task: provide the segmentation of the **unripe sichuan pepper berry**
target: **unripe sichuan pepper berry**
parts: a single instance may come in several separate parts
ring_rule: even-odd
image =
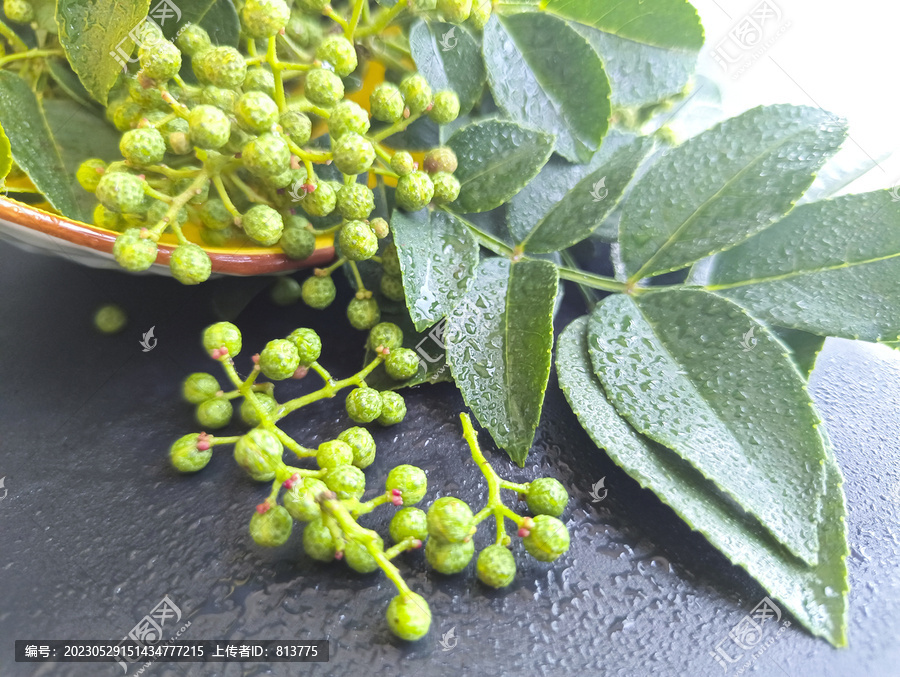
[[[469,16],[471,12],[472,0],[437,0],[438,9],[446,21],[458,24],[464,22]]]
[[[390,163],[391,169],[400,176],[404,176],[413,172],[416,168],[416,164],[411,154],[405,151],[397,151],[392,157]]]
[[[385,360],[385,369],[389,377],[395,380],[402,381],[410,379],[418,372],[420,359],[416,352],[407,348],[400,348],[392,350]]]
[[[327,488],[324,483],[315,478],[307,477],[296,481],[290,480],[290,486],[283,496],[283,504],[291,516],[296,520],[304,522],[311,522],[321,516],[321,509],[317,499]]]
[[[420,170],[399,178],[396,190],[396,200],[398,205],[406,211],[417,211],[423,208],[432,200],[434,193],[434,186],[429,176]]]
[[[291,377],[299,366],[299,357],[295,345],[287,339],[277,339],[268,342],[260,354],[259,365],[263,374],[273,380],[283,380]]]
[[[385,391],[382,395],[382,409],[380,414],[376,421],[383,426],[388,426],[400,423],[405,417],[407,411],[404,398],[398,393],[391,391]]]
[[[348,133],[364,134],[371,128],[368,113],[360,106],[353,101],[345,100],[334,107],[328,120],[328,127],[329,133],[334,140]]]
[[[241,22],[244,29],[251,37],[259,39],[271,38],[285,28],[290,17],[290,10],[284,0],[247,0],[241,11]]]
[[[124,224],[123,218],[115,212],[109,210],[101,204],[98,203],[95,207],[92,217],[93,224],[97,226],[108,230],[119,231]]]
[[[380,319],[381,313],[376,299],[372,298],[364,299],[353,298],[349,303],[347,309],[347,317],[352,327],[359,330],[367,330],[374,326]]]
[[[103,160],[94,158],[86,160],[79,165],[76,174],[76,179],[83,189],[94,194],[101,179],[105,172],[107,165]]]
[[[377,562],[368,551],[365,545],[354,540],[348,540],[345,545],[344,554],[344,559],[349,567],[355,571],[362,574],[371,573],[380,568]],[[376,548],[383,551],[383,539],[379,536],[375,536],[374,540]]]
[[[360,469],[352,465],[343,465],[328,469],[322,479],[328,488],[336,494],[339,499],[344,500],[359,500],[365,491],[365,475]]]
[[[390,322],[382,322],[373,327],[369,335],[367,343],[370,350],[375,351],[382,347],[392,351],[400,347],[403,341],[403,333],[399,326]]]
[[[205,350],[211,354],[217,353],[223,348],[225,348],[228,356],[232,358],[239,354],[242,346],[242,338],[241,333],[237,326],[229,322],[218,322],[206,328],[203,333],[202,338],[202,343]]]
[[[353,450],[348,444],[340,440],[333,440],[321,443],[317,449],[315,460],[320,469],[333,468],[343,465],[351,465],[353,460]]]
[[[456,543],[447,543],[434,538],[429,538],[425,547],[425,555],[428,562],[437,572],[447,575],[451,575],[459,573],[467,567],[474,554],[474,542],[470,540],[466,542]]]
[[[392,539],[396,544],[408,538],[413,538],[424,542],[427,537],[427,517],[423,510],[413,507],[405,507],[396,512],[390,522],[389,531]]]
[[[145,196],[146,180],[125,172],[107,172],[101,178],[95,191],[96,197],[104,207],[118,213],[136,213],[140,211],[143,205]]]
[[[249,532],[255,543],[264,547],[276,547],[285,543],[291,534],[293,522],[292,518],[284,507],[277,505],[270,507],[264,503],[262,510],[258,509],[251,518],[249,525]]]
[[[508,548],[498,543],[487,547],[480,552],[476,564],[476,572],[479,580],[491,587],[500,588],[508,586],[515,579],[516,567],[515,558]]]
[[[455,92],[448,90],[438,92],[435,96],[433,106],[428,115],[431,120],[440,125],[445,125],[450,123],[457,119],[460,109],[460,103],[458,97]]]
[[[400,85],[400,91],[403,96],[406,105],[409,109],[411,114],[415,115],[425,111],[432,101],[432,92],[431,88],[424,77],[418,73],[414,73],[404,78]]]
[[[382,254],[382,266],[385,274],[395,276],[401,276],[401,270],[397,248],[395,244],[391,242],[384,250]]]
[[[130,228],[118,236],[113,246],[113,255],[120,266],[133,272],[139,272],[147,269],[155,262],[157,254],[157,245],[152,239],[141,237],[142,229],[138,228]]]
[[[255,91],[249,91],[242,95],[235,105],[234,111],[238,121],[246,130],[259,133],[270,130],[279,118],[278,106],[273,99],[263,92]]]
[[[278,244],[287,256],[290,258],[299,260],[307,258],[315,251],[316,243],[316,237],[312,232],[304,228],[293,227],[289,228],[285,227]]]
[[[193,70],[198,79],[203,83],[210,84],[226,89],[236,89],[242,84],[246,75],[247,67],[245,59],[236,48],[225,46],[218,46],[203,52],[192,59]]]
[[[425,156],[423,164],[423,168],[429,175],[441,172],[451,173],[455,172],[458,166],[458,160],[456,154],[451,148],[445,147],[441,147],[429,151]]]
[[[371,220],[369,224],[375,234],[380,239],[387,237],[390,233],[389,225],[387,221],[380,217]]]
[[[198,404],[214,396],[221,388],[217,380],[213,375],[203,372],[198,372],[190,375],[185,379],[182,385],[182,396],[188,402],[194,404]]]
[[[383,296],[393,301],[403,301],[405,297],[405,291],[403,286],[402,277],[384,274],[379,283],[379,288]]]
[[[303,146],[309,142],[311,136],[312,124],[308,116],[301,112],[297,111],[286,111],[279,117],[279,122],[284,132],[290,139],[294,143],[299,146]]]
[[[426,600],[422,596],[412,592],[403,592],[392,599],[387,608],[386,615],[388,625],[393,634],[403,640],[412,641],[420,639],[426,635],[430,627],[432,616]]]
[[[94,325],[99,331],[105,334],[114,334],[120,332],[127,325],[127,316],[124,310],[119,306],[115,304],[106,304],[97,309],[93,319]]]
[[[352,42],[340,35],[332,35],[325,38],[319,45],[316,51],[316,58],[331,65],[338,76],[345,77],[349,75],[357,68],[358,62],[355,48]]]
[[[260,67],[249,68],[242,86],[243,92],[256,91],[260,91],[274,98],[276,90],[274,76],[272,72]]]
[[[183,284],[188,285],[195,285],[207,280],[211,273],[211,262],[209,257],[201,247],[192,243],[178,245],[172,253],[169,264],[173,277]]]
[[[239,97],[238,93],[229,89],[225,89],[211,85],[208,85],[203,87],[199,97],[199,102],[202,104],[212,106],[230,114],[234,112],[235,106]]]
[[[261,419],[256,407],[250,400],[246,399],[241,403],[240,410],[240,415],[243,422],[250,426],[256,426],[261,423]],[[263,411],[266,416],[271,417],[279,407],[278,403],[270,394],[259,392],[255,394],[255,402]]]
[[[271,246],[278,243],[283,233],[283,219],[277,211],[266,205],[255,205],[246,212],[242,218],[242,223],[245,233],[255,241],[265,246]]]
[[[241,157],[245,167],[254,174],[260,177],[273,177],[290,169],[290,161],[291,155],[288,145],[280,135],[271,133],[265,133],[245,144],[242,150]]]
[[[358,183],[345,185],[337,192],[336,205],[338,211],[345,220],[362,220],[367,218],[374,209],[374,193],[365,185]]]
[[[208,442],[204,443],[206,448],[201,449],[197,446],[200,439],[199,433],[192,433],[179,438],[170,448],[169,454],[172,465],[180,472],[197,472],[206,466],[212,457],[212,449]]]
[[[234,459],[255,481],[270,481],[274,479],[276,470],[281,462],[283,451],[283,446],[276,436],[268,431],[257,428],[242,436],[234,446]]]
[[[427,514],[428,526],[428,531],[430,535],[445,542],[458,543],[471,536],[474,528],[474,517],[471,510],[467,504],[458,498],[449,496],[437,499],[430,507]]]
[[[529,529],[529,533],[523,540],[523,544],[527,552],[540,561],[550,562],[555,560],[569,549],[570,537],[567,529],[561,521],[554,517],[547,515],[537,515],[533,520],[533,526]]]
[[[276,305],[283,306],[288,306],[297,302],[301,299],[302,293],[300,284],[295,279],[285,276],[279,276],[276,281],[270,289],[270,298]]]
[[[164,82],[174,77],[179,72],[182,62],[182,54],[176,45],[166,40],[150,46],[142,46],[138,51],[140,65],[144,75],[158,82]]]
[[[26,0],[4,0],[3,6],[4,14],[14,23],[26,24],[34,21],[34,9],[30,2]]]
[[[569,497],[565,488],[557,479],[544,477],[535,480],[530,483],[526,496],[526,500],[529,510],[536,515],[541,514],[559,517],[565,509]]]
[[[330,214],[334,211],[336,204],[336,194],[332,186],[328,183],[324,181],[319,181],[314,190],[305,194],[300,201],[300,205],[306,213],[312,216],[326,216]]]
[[[376,453],[376,444],[370,433],[364,428],[356,426],[345,430],[338,435],[338,439],[348,445],[351,449],[353,455],[352,464],[360,469],[364,469],[370,465],[374,461]]]
[[[371,141],[358,134],[350,132],[346,134],[336,141],[332,150],[334,164],[341,173],[349,175],[356,175],[369,170],[375,158],[375,151]]]
[[[308,556],[316,560],[324,562],[329,562],[333,560],[336,550],[333,535],[321,517],[320,517],[308,523],[304,529],[303,536],[303,544],[304,550]]]
[[[234,218],[227,208],[222,200],[218,198],[211,198],[202,204],[199,210],[199,216],[202,224],[206,227],[212,230],[224,230],[233,224]]]
[[[340,77],[333,72],[323,68],[317,68],[312,70],[307,74],[305,90],[305,95],[310,102],[316,105],[329,108],[341,101],[344,95],[344,87]]]
[[[228,142],[231,131],[231,123],[226,114],[214,106],[204,105],[199,105],[189,112],[188,122],[190,127],[190,135],[192,143],[199,148],[213,150],[220,148]]]
[[[359,423],[369,423],[377,419],[381,412],[382,402],[382,397],[380,392],[368,387],[359,387],[351,391],[346,398],[345,404],[348,414],[353,421]]]
[[[302,298],[305,303],[312,308],[320,310],[326,308],[333,302],[336,295],[336,289],[333,281],[330,276],[321,277],[313,276],[306,279],[302,286]]]
[[[322,345],[320,337],[314,330],[306,328],[297,328],[286,339],[292,341],[297,349],[301,366],[309,366],[318,359],[321,353]]]
[[[224,427],[230,422],[233,414],[233,406],[229,400],[219,397],[213,397],[199,404],[196,409],[195,413],[196,419],[201,426],[205,429],[216,429]]]
[[[452,174],[440,172],[431,177],[434,189],[433,198],[434,202],[438,204],[448,204],[456,200],[459,195],[461,188],[459,181]]]
[[[390,471],[386,480],[386,489],[391,492],[395,490],[400,491],[404,506],[412,506],[423,499],[427,490],[427,477],[423,470],[415,466],[406,464],[395,467]]]
[[[382,122],[395,123],[402,118],[405,106],[403,95],[398,87],[391,83],[384,82],[376,86],[370,97],[370,109],[373,118]]]
[[[206,30],[196,24],[187,24],[179,33],[175,41],[175,43],[182,53],[192,57],[202,52],[212,48],[211,42],[208,34]]]
[[[347,222],[341,229],[338,239],[341,254],[348,259],[354,261],[362,261],[370,258],[377,253],[378,241],[368,224],[363,221],[356,220]]]

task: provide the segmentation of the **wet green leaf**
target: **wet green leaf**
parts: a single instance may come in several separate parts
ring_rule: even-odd
[[[825,342],[825,337],[812,334],[803,331],[775,326],[769,328],[790,350],[790,355],[793,361],[803,375],[808,378],[815,366],[816,360]]]
[[[240,24],[238,15],[233,2],[229,0],[217,0],[212,3],[199,21],[200,26],[204,28],[209,34],[213,45],[238,47],[240,32]]]
[[[0,124],[0,186],[11,170],[12,164],[12,159],[10,143],[3,129],[2,124]]]
[[[486,77],[479,44],[464,27],[440,22],[426,23],[420,20],[411,27],[409,38],[410,50],[419,72],[425,77],[434,91],[450,89],[459,96],[461,114],[467,114],[478,101],[483,93]]]

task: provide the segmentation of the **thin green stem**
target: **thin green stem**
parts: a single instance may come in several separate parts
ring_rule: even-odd
[[[150,230],[156,234],[161,234],[170,223],[174,225],[180,210],[187,205],[189,201],[201,193],[210,180],[209,174],[205,166],[190,185],[179,195],[174,198],[169,198],[169,207],[160,222],[151,228]],[[175,228],[175,230],[180,242],[184,238],[183,234],[179,236],[180,228]]]
[[[47,50],[33,49],[27,51],[13,54],[0,58],[0,68],[11,62],[30,59],[52,56],[65,56],[65,53],[61,50]]]
[[[262,196],[256,191],[237,176],[236,172],[229,172],[224,175],[232,183],[252,202],[271,206],[271,202]]]
[[[368,0],[355,0],[349,25],[345,30],[345,35],[349,41],[353,41],[355,33],[359,24],[364,5],[368,4]]]
[[[240,440],[240,436],[221,437],[209,436],[206,440],[212,445],[233,444]]]
[[[0,21],[0,36],[3,36],[10,44],[16,52],[24,52],[28,50],[26,43],[8,26],[4,22]]]
[[[349,27],[348,23],[329,6],[326,6],[322,13],[326,16],[331,19],[336,23],[344,30],[345,34],[349,31]]]
[[[423,116],[425,113],[424,111],[415,114],[411,114],[408,118],[405,118],[374,134],[369,135],[369,139],[374,142],[378,142],[396,133],[403,131],[411,124]]]
[[[329,383],[334,381],[332,375],[317,362],[313,362],[309,367],[316,372],[320,376],[324,382]]]
[[[560,278],[579,283],[591,288],[614,292],[625,292],[629,291],[629,286],[625,283],[606,277],[597,275],[566,266],[557,266]]]
[[[315,151],[303,149],[291,140],[286,135],[282,135],[287,143],[291,152],[305,162],[309,161],[311,162],[324,163],[332,159],[332,154],[328,151]]]
[[[591,311],[597,300],[590,288],[581,283],[577,283],[578,288],[582,295],[585,301],[586,307]],[[569,251],[563,251],[561,254],[561,258],[565,265],[572,269],[577,269],[577,263]]]
[[[357,265],[355,261],[349,261],[350,268],[357,286],[357,293],[367,291],[364,284],[360,273]]]
[[[226,208],[232,215],[235,219],[240,219],[242,215],[233,203],[223,183],[221,176],[215,174],[211,180],[216,189],[219,196]]]
[[[285,447],[291,451],[299,458],[307,458],[316,456],[316,450],[310,449],[302,446],[285,433],[274,424],[270,426],[266,426],[266,429],[275,434]]]
[[[280,112],[286,111],[286,103],[284,85],[281,72],[282,68],[282,64],[277,60],[276,43],[276,36],[271,36],[268,41],[266,60],[269,64],[273,72],[275,83],[275,100]]]
[[[294,411],[317,401],[334,397],[340,390],[352,386],[363,386],[366,378],[383,360],[383,356],[379,355],[362,370],[353,376],[340,380],[328,379],[324,387],[317,391],[293,399],[282,405],[276,420],[280,419]]]
[[[359,38],[380,34],[406,7],[409,0],[399,0],[395,6],[388,9],[384,8],[376,15],[375,20],[372,24],[357,31],[355,35]]]
[[[346,263],[347,263],[347,259],[343,257],[337,260],[329,266],[323,269],[319,269],[323,272],[318,276],[323,277],[330,276],[332,273]]]
[[[440,208],[451,214],[462,222],[475,237],[481,245],[498,255],[503,256],[513,256],[516,252],[511,246],[483,230],[481,228],[448,209],[444,207]]]

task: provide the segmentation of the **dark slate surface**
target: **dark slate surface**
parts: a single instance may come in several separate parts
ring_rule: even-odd
[[[446,579],[427,570],[421,552],[405,556],[399,564],[411,586],[428,598],[435,617],[430,635],[413,646],[392,639],[382,618],[393,589],[382,575],[356,576],[342,564],[320,565],[303,556],[298,528],[285,547],[268,552],[252,544],[246,522],[268,489],[243,477],[226,451],[199,475],[180,477],[168,467],[166,455],[171,440],[194,429],[191,408],[178,400],[178,382],[192,370],[216,370],[198,347],[199,333],[227,298],[255,292],[260,282],[227,280],[187,289],[170,280],[88,269],[63,260],[27,254],[0,243],[0,471],[8,493],[0,502],[0,673],[4,675],[110,676],[123,673],[115,664],[50,664],[42,667],[12,662],[14,638],[121,638],[167,594],[183,610],[184,639],[330,639],[332,659],[329,664],[153,664],[143,675],[326,675],[727,675],[709,653],[764,595],[763,590],[594,448],[567,407],[553,376],[534,450],[522,470],[495,452],[494,465],[514,481],[551,474],[571,488],[572,499],[565,516],[573,537],[571,551],[554,565],[538,564],[516,546],[521,571],[508,591],[487,591],[475,580],[472,564],[464,574]],[[762,641],[773,641],[744,675],[900,675],[900,356],[886,348],[829,340],[812,380],[812,391],[825,417],[844,473],[849,507],[851,598],[850,648],[838,651],[795,626],[779,634],[769,625]],[[407,398],[410,415],[398,428],[375,430],[380,455],[367,472],[372,495],[393,465],[409,461],[427,469],[430,497],[453,492],[479,507],[487,491],[459,433],[461,398],[451,384],[419,388]],[[298,325],[314,326],[325,337],[324,365],[342,376],[358,366],[362,336],[347,329],[341,312],[311,313],[299,306],[276,310],[262,294],[239,316],[247,354]],[[288,431],[309,446],[348,426],[339,397],[286,419]],[[100,336],[91,329],[92,310],[108,300],[122,304],[131,316],[127,330],[116,337]],[[582,310],[581,297],[571,288],[557,323],[560,328]],[[391,508],[383,508],[364,523],[384,531]],[[605,476],[608,496],[592,503],[590,485]],[[138,340],[153,325],[158,345],[143,353]],[[454,628],[456,647],[444,651],[440,639]],[[280,390],[311,388],[313,377]]]

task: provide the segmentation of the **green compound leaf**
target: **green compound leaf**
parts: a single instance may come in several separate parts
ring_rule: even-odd
[[[823,335],[871,341],[892,341],[900,338],[900,295],[897,284],[900,274],[900,204],[888,189],[820,201],[799,206],[771,228],[730,251],[714,257],[708,288],[734,300],[762,319],[775,324]]]
[[[590,236],[603,222],[618,202],[638,167],[653,144],[652,137],[642,137],[615,151],[606,161],[572,187],[529,231],[520,241],[520,245],[527,253],[547,253],[563,250]],[[535,190],[542,191],[544,186],[537,185]]]
[[[455,175],[461,186],[460,195],[453,205],[456,210],[462,212],[481,212],[491,210],[505,203],[535,177],[548,159],[553,149],[553,135],[525,127],[513,122],[491,119],[470,124],[458,130],[448,139],[447,144],[457,154],[458,166]]]
[[[484,28],[483,49],[491,90],[498,105],[511,118],[524,124],[549,130],[556,134],[556,151],[573,162],[587,162],[599,146],[608,128],[610,114],[609,83],[600,57],[587,40],[563,20],[544,14],[527,12],[501,17],[493,16]]]
[[[129,33],[146,18],[149,8],[149,0],[57,0],[57,22],[59,29],[59,38],[70,64],[87,90],[96,100],[105,105],[110,90],[123,69],[122,62],[130,56],[135,44]]]
[[[420,20],[412,26],[409,37],[410,51],[418,69],[435,91],[451,89],[458,95],[460,102],[460,114],[467,114],[480,99],[486,82],[486,76],[479,44],[465,28],[451,24],[436,22],[428,24]]]
[[[447,360],[464,399],[480,422],[491,434],[496,444],[507,452],[512,460],[522,466],[530,449],[539,419],[550,371],[553,340],[553,311],[558,289],[557,267],[548,261],[526,260],[514,263],[502,258],[488,258],[480,264],[468,294],[449,316],[445,337]]]
[[[789,348],[791,357],[801,374],[808,378],[814,369],[817,357],[825,342],[825,337],[812,334],[802,331],[781,327],[773,326],[769,329]]]
[[[671,49],[678,49],[696,52],[703,46],[704,32],[698,13],[692,5],[684,0],[619,0],[615,2],[599,2],[595,0],[541,0],[540,9],[559,16],[641,44]]]
[[[0,124],[0,185],[1,185],[9,173],[12,167],[12,159],[10,142],[3,129],[2,124]]]
[[[66,217],[84,221],[72,188],[72,177],[67,173],[39,102],[26,82],[11,72],[0,70],[0,124],[9,138],[12,158],[27,175],[51,205]]]
[[[702,290],[680,290],[647,294],[636,300],[624,295],[612,295],[599,304],[590,317],[588,340],[595,371],[618,412],[639,432],[675,451],[755,518],[794,555],[815,565],[818,549],[818,526],[824,486],[824,448],[817,428],[820,424],[802,377],[788,357],[784,347],[770,332],[735,304]],[[746,340],[751,331],[755,344]]]
[[[624,205],[620,226],[621,251],[626,273],[631,281],[683,268],[708,255],[728,249],[768,227],[787,212],[812,182],[816,171],[839,147],[846,135],[846,124],[828,113],[816,108],[777,105],[757,108],[723,122],[665,153],[640,179]]]
[[[159,2],[161,0],[150,0],[150,17],[162,30],[167,39],[173,39],[181,29],[189,23],[200,23],[218,0],[188,0]]]
[[[570,324],[558,338],[556,362],[560,385],[579,421],[596,445],[643,487],[651,490],[693,529],[698,531],[733,563],[743,568],[808,630],[837,646],[845,646],[848,608],[846,511],[840,471],[827,442],[826,485],[821,522],[818,528],[818,565],[809,568],[787,552],[756,522],[734,508],[734,504],[689,464],[673,452],[637,433],[616,411],[594,373],[588,349],[587,333],[588,317],[582,317]]]
[[[410,214],[395,209],[391,222],[391,229],[400,260],[407,307],[417,330],[421,332],[445,316],[466,293],[478,262],[478,245],[467,227],[455,216],[447,212],[423,210]]]

